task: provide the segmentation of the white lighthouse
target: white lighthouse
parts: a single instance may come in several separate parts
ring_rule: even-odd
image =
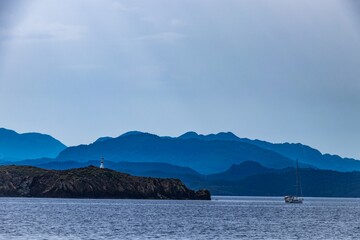
[[[103,169],[104,167],[104,158],[102,156],[100,164],[100,168]]]

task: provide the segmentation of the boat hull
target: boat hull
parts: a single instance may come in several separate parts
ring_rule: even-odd
[[[285,203],[290,203],[299,204],[303,203],[303,198],[295,196],[286,196],[284,197]]]

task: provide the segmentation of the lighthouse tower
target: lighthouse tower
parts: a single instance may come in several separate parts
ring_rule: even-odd
[[[100,164],[100,168],[103,169],[104,167],[104,158],[102,156]]]

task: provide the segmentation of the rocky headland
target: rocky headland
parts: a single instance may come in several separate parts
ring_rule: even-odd
[[[97,167],[91,166],[84,168],[80,168],[61,171],[57,170],[47,170],[39,168],[27,166],[0,166],[0,197],[34,197],[57,198],[98,198],[141,199],[159,199],[202,200],[210,200],[211,196],[209,191],[205,190],[194,191],[189,189],[178,179],[170,179],[143,177],[137,177],[115,171],[108,169],[101,169]]]

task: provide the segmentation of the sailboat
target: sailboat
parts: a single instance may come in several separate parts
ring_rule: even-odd
[[[298,160],[296,160],[296,195],[292,195],[286,196],[284,197],[285,203],[303,203],[303,196],[302,191],[300,178],[299,173]],[[300,197],[299,195],[300,192]]]

